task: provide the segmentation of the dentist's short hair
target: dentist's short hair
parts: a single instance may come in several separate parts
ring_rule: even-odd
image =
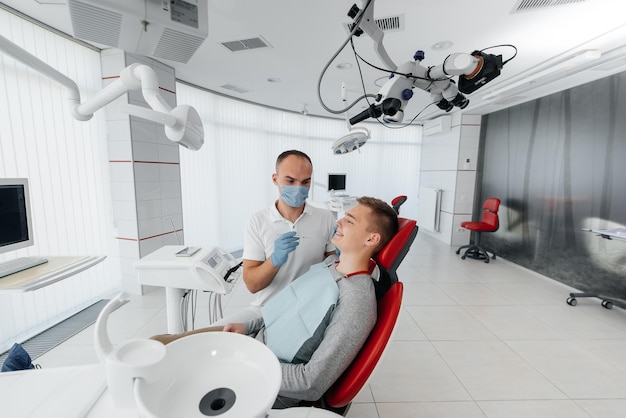
[[[312,165],[312,162],[309,156],[305,153],[301,151],[297,150],[288,150],[283,152],[277,157],[275,171],[278,172],[278,168],[281,162],[286,158],[292,155],[295,156],[305,159]]]

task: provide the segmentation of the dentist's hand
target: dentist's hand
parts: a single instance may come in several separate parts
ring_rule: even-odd
[[[290,231],[283,234],[276,239],[274,245],[274,252],[271,257],[271,261],[275,267],[281,267],[287,260],[289,253],[295,250],[295,249],[299,244],[299,239],[296,235],[296,231]]]

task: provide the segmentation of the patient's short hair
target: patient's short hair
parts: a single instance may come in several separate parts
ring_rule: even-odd
[[[381,241],[375,250],[375,253],[385,246],[398,231],[399,227],[398,217],[397,214],[389,204],[379,199],[371,197],[360,197],[356,199],[358,203],[371,209],[374,215],[370,220],[370,228],[371,232],[378,232],[381,236]]]

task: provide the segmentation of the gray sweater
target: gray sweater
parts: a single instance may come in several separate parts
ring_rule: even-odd
[[[330,268],[333,275],[338,279],[339,295],[339,300],[324,334],[324,338],[307,363],[296,364],[288,363],[281,363],[282,373],[282,383],[274,408],[283,408],[295,406],[302,400],[313,401],[318,400],[352,362],[372,330],[377,320],[377,306],[373,282],[370,276],[366,274],[357,275],[343,278],[341,273],[337,272],[333,263]]]

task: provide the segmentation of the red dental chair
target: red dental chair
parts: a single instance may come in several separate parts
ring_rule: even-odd
[[[380,269],[381,273],[376,289],[378,302],[378,317],[377,322],[356,358],[332,386],[326,392],[320,402],[320,406],[343,416],[347,414],[352,401],[366,383],[383,353],[391,335],[400,311],[403,292],[403,283],[399,281],[396,270],[406,255],[417,234],[418,228],[415,221],[399,217],[399,231],[374,257]]]

